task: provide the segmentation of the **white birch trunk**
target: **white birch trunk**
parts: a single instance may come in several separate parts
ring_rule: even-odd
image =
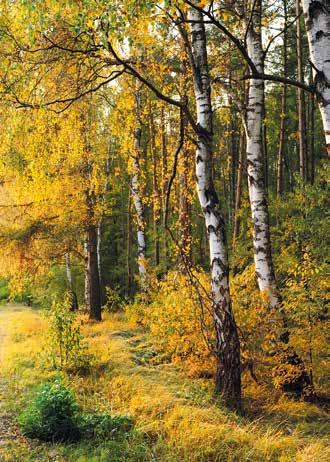
[[[72,291],[73,289],[73,282],[71,264],[71,259],[70,252],[66,252],[65,256],[66,270],[67,286],[69,291]]]
[[[317,1],[309,0],[302,0],[302,3],[306,27],[311,61],[313,65],[314,80],[316,88],[321,96],[318,101],[321,114],[326,141],[327,152],[330,156],[330,5],[329,0],[321,0]]]
[[[141,194],[140,176],[140,164],[141,142],[142,131],[139,125],[138,116],[139,118],[140,95],[138,91],[137,98],[137,126],[134,135],[134,152],[132,158],[132,169],[131,188],[133,201],[136,214],[137,235],[138,255],[138,267],[141,285],[144,286],[146,279],[146,250],[145,227],[143,212],[143,206]]]
[[[218,198],[214,187],[212,175],[212,140],[213,134],[210,79],[207,60],[206,37],[202,14],[191,8],[188,17],[191,22],[191,36],[193,63],[192,63],[197,116],[196,182],[198,196],[204,217],[208,236],[210,257],[213,305],[213,313],[217,341],[216,352],[218,360],[216,380],[217,390],[223,394],[229,401],[235,401],[239,406],[240,396],[240,349],[236,326],[231,307],[231,302],[229,288],[229,272],[224,220],[221,215]]]
[[[260,291],[266,295],[269,301],[271,307],[276,307],[279,302],[272,261],[269,227],[269,220],[266,189],[264,175],[264,164],[262,142],[262,131],[264,96],[264,80],[251,79],[250,83],[247,113],[247,164],[248,186],[253,225],[253,237],[255,270],[258,284]],[[261,38],[261,1],[254,2],[254,12],[247,36],[247,48],[249,55],[259,72],[263,73],[264,69],[262,43]]]

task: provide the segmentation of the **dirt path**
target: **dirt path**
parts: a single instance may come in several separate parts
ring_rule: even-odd
[[[9,312],[15,310],[26,309],[24,306],[16,306],[0,307],[0,450],[5,447],[9,445],[18,436],[17,431],[13,423],[13,418],[6,410],[4,406],[4,398],[6,391],[7,385],[5,380],[2,374],[2,365],[3,345],[6,335],[6,326],[8,323],[8,316]]]

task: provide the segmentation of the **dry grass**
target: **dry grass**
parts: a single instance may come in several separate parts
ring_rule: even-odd
[[[111,315],[99,324],[84,322],[83,328],[90,350],[98,359],[91,373],[86,376],[72,375],[65,378],[74,390],[81,404],[86,408],[131,414],[136,420],[136,434],[125,456],[111,459],[103,456],[100,448],[56,446],[56,461],[94,460],[99,461],[170,461],[209,462],[249,461],[254,462],[279,461],[320,462],[330,460],[330,454],[327,448],[327,416],[324,410],[312,404],[291,401],[281,398],[276,401],[266,395],[269,391],[248,383],[245,390],[246,416],[239,416],[224,409],[212,393],[212,383],[207,380],[187,378],[176,364],[156,364],[144,333],[135,329],[120,315]],[[2,371],[8,383],[7,405],[15,412],[19,411],[32,385],[58,374],[46,368],[45,343],[46,322],[37,312],[26,309],[19,311],[10,310],[6,315],[7,335],[4,345]],[[40,446],[39,454],[22,460],[51,460],[48,447]],[[13,399],[13,392],[21,399]]]

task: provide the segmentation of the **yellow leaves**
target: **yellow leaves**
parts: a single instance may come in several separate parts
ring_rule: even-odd
[[[209,312],[209,300],[204,300],[204,314],[202,311],[196,291],[192,288],[187,278],[180,274],[174,272],[169,274],[165,280],[161,282],[157,281],[151,293],[152,303],[146,307],[134,304],[128,309],[128,315],[137,321],[142,320],[150,329],[153,336],[153,343],[159,351],[171,357],[175,363],[184,363],[188,375],[197,377],[203,375],[212,373],[214,362],[214,358],[210,350],[210,345],[206,344],[205,337],[211,342],[213,338],[213,322]],[[202,286],[209,287],[208,277],[203,273],[196,274]],[[203,332],[201,328],[201,322],[203,326]]]

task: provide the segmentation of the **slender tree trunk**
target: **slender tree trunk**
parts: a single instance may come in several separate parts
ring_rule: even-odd
[[[298,122],[299,144],[299,169],[301,178],[305,181],[307,180],[307,151],[306,114],[305,97],[304,90],[298,87]],[[297,20],[297,75],[299,81],[304,82],[303,56],[302,35],[302,24],[300,16]],[[298,17],[301,13],[300,0],[296,0],[296,14]]]
[[[278,196],[283,193],[284,185],[284,180],[283,176],[284,170],[284,160],[285,152],[286,136],[287,114],[287,85],[283,83],[282,91],[281,114],[280,130],[279,141],[279,147],[277,164],[276,187],[276,191]],[[283,0],[284,20],[283,45],[283,75],[286,79],[288,75],[287,50],[287,0]]]
[[[236,166],[237,162],[236,151],[235,128],[235,115],[233,105],[232,97],[230,95],[229,98],[230,115],[229,130],[230,133],[228,141],[228,161],[229,183],[229,212],[228,216],[229,220],[229,224],[232,225],[233,221],[235,205],[235,197],[236,175]]]
[[[191,55],[197,115],[196,179],[198,196],[204,217],[208,236],[210,256],[213,306],[213,313],[216,335],[216,353],[217,357],[216,390],[221,393],[228,405],[240,407],[241,389],[240,358],[240,345],[236,326],[231,307],[231,301],[229,289],[229,272],[227,252],[227,246],[224,221],[221,215],[219,201],[214,186],[212,175],[212,146],[213,136],[210,80],[208,67],[205,28],[202,14],[191,7],[188,15],[191,25],[191,35],[192,51]]]
[[[67,286],[70,304],[71,310],[74,311],[78,310],[78,305],[77,296],[73,286],[72,268],[71,261],[71,256],[69,251],[67,251],[65,255],[66,272]]]
[[[131,259],[132,239],[132,234],[131,213],[131,195],[129,191],[128,195],[127,214],[127,252],[126,256],[127,276],[127,288],[129,297],[132,293],[132,281]]]
[[[136,216],[137,234],[138,256],[138,267],[141,286],[144,287],[146,280],[146,250],[145,227],[143,212],[143,207],[141,187],[140,157],[141,155],[141,141],[142,131],[139,120],[140,114],[141,95],[140,91],[137,91],[136,98],[137,101],[136,106],[137,107],[136,114],[136,128],[134,134],[134,152],[132,158],[132,172],[131,187],[132,195]]]
[[[315,176],[315,137],[314,133],[315,127],[315,101],[313,96],[311,96],[310,99],[310,121],[309,125],[310,137],[310,149],[309,147],[310,155],[310,180],[311,184],[314,184]]]
[[[164,231],[163,234],[164,257],[165,267],[167,267],[168,257],[168,243],[167,234],[165,231],[166,197],[167,185],[168,177],[167,179],[168,174],[167,169],[168,169],[167,160],[167,143],[166,124],[164,110],[162,107],[161,112],[161,149],[162,171],[162,218]]]
[[[89,295],[89,318],[92,320],[101,321],[102,318],[101,313],[101,304],[100,289],[98,269],[97,252],[97,230],[95,224],[90,224],[87,229],[87,280]]]
[[[192,226],[191,213],[191,205],[189,197],[190,189],[189,179],[191,154],[189,149],[185,146],[183,150],[183,156],[181,169],[179,177],[179,183],[180,187],[179,194],[179,212],[180,234],[180,243],[181,252],[183,252],[184,256],[180,256],[179,261],[179,269],[181,272],[185,272],[186,264],[190,265],[191,259],[192,241],[191,230]]]
[[[158,267],[160,263],[160,241],[159,237],[160,221],[160,213],[161,209],[159,201],[160,201],[160,193],[158,181],[158,165],[156,151],[155,135],[155,131],[154,120],[152,112],[152,108],[150,108],[150,149],[151,153],[153,170],[152,173],[153,195],[153,218],[154,240],[154,251],[155,265]]]
[[[247,116],[247,162],[248,184],[250,203],[252,215],[255,270],[258,284],[260,291],[267,295],[271,307],[277,306],[279,302],[272,260],[269,226],[269,219],[267,199],[264,176],[264,169],[262,139],[262,124],[264,97],[264,80],[251,79],[250,83]],[[263,73],[264,69],[261,33],[261,0],[253,1],[254,8],[247,36],[247,48],[250,56],[259,71]]]
[[[99,274],[98,268],[97,245],[97,225],[95,224],[94,207],[94,199],[88,191],[86,195],[87,201],[87,212],[86,235],[86,260],[85,281],[86,307],[89,313],[89,319],[99,321],[102,319],[101,310],[101,298]]]
[[[101,300],[102,298],[102,288],[103,284],[102,269],[102,226],[103,218],[101,217],[98,222],[97,225],[97,258],[98,272],[99,280],[101,295]]]
[[[319,95],[318,101],[321,114],[326,141],[328,155],[330,155],[330,60],[329,56],[330,44],[330,9],[329,0],[302,0],[303,9],[309,46],[310,58],[313,68],[314,78],[314,82],[318,91]]]
[[[190,268],[192,257],[192,228],[191,205],[191,174],[192,172],[191,167],[194,154],[189,144],[184,138],[183,142],[182,153],[179,160],[179,200],[179,224],[180,232],[179,243],[180,247],[179,262],[179,271],[185,273],[188,265]],[[182,48],[183,58],[181,64],[181,83],[180,81],[181,99],[184,101],[188,101],[188,96],[189,86],[191,85],[190,78],[188,74],[188,60],[185,51],[184,43],[182,42]],[[187,118],[183,113],[183,133],[186,133],[188,126],[188,122]]]
[[[262,114],[262,150],[263,154],[264,176],[264,182],[266,195],[267,197],[268,192],[269,180],[269,176],[268,155],[267,130],[266,117],[265,91],[263,95]]]
[[[233,242],[234,244],[239,235],[240,227],[240,219],[238,215],[239,211],[241,207],[242,191],[242,187],[244,171],[245,155],[246,148],[245,137],[244,131],[242,130],[240,137],[239,152],[238,165],[236,186],[235,207],[234,221],[233,234]]]

